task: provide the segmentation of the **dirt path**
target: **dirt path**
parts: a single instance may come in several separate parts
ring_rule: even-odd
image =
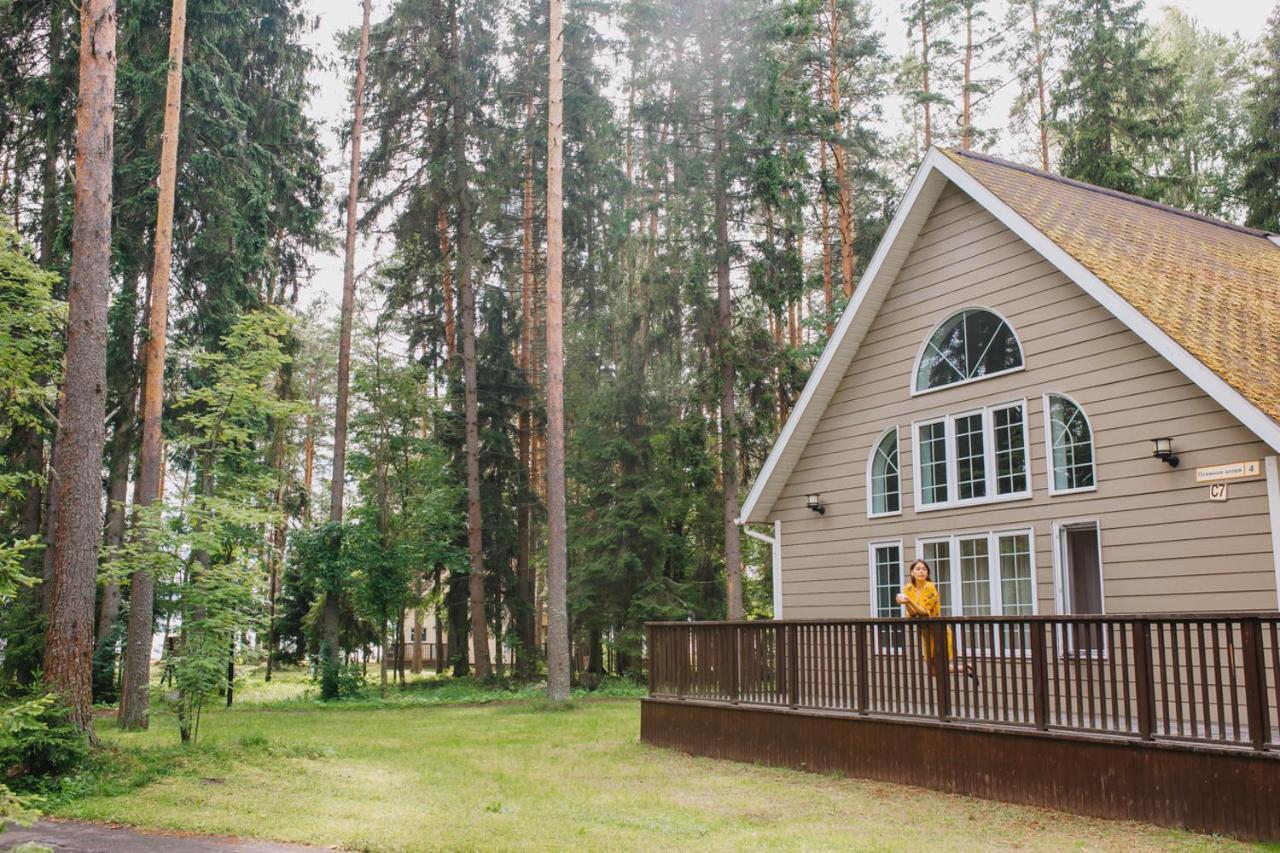
[[[318,848],[257,840],[218,836],[168,834],[145,832],[131,828],[86,822],[41,820],[30,828],[10,827],[0,835],[0,850],[7,850],[24,843],[40,844],[58,851],[76,851],[80,853],[233,853],[295,853],[299,851],[314,851]]]

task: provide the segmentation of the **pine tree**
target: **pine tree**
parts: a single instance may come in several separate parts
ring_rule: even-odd
[[[1063,4],[1058,17],[1064,45],[1065,65],[1052,95],[1053,129],[1062,142],[1059,169],[1063,175],[1093,184],[1158,199],[1163,194],[1160,181],[1143,170],[1154,158],[1152,152],[1172,142],[1177,132],[1162,121],[1162,112],[1175,95],[1166,69],[1150,54],[1148,29],[1140,18],[1140,3],[1117,0],[1072,0]]]
[[[82,18],[76,152],[76,198],[68,298],[69,314],[64,387],[58,413],[59,426],[53,454],[57,508],[53,521],[52,579],[44,660],[44,682],[71,707],[71,721],[81,730],[92,731],[91,684],[94,607],[99,537],[102,523],[99,506],[101,458],[104,444],[106,339],[111,237],[113,112],[115,96],[116,48],[116,10],[114,0],[85,0],[81,8]]]
[[[1246,224],[1280,234],[1280,4],[1269,18],[1266,34],[1262,41],[1262,65],[1249,93],[1246,114],[1248,118],[1247,139],[1240,156],[1244,169],[1241,192],[1247,211]]]
[[[186,0],[173,0],[170,22],[169,55],[152,272],[145,362],[139,482],[134,504],[144,513],[151,504],[164,498],[161,477],[163,446],[161,423],[164,398],[165,351],[168,329],[168,298],[172,259],[172,240],[186,22]],[[148,725],[149,692],[155,580],[144,565],[130,578],[130,611],[118,722],[124,729],[145,729]]]

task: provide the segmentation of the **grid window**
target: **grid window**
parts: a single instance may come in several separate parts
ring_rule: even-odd
[[[1026,435],[1023,406],[1016,405],[994,410],[993,415],[996,473],[996,495],[1016,494],[1028,491]]]
[[[988,539],[985,535],[981,537],[959,539],[959,551],[962,609],[962,615],[968,616],[979,615],[988,615],[992,614]]]
[[[1034,611],[1030,538],[1026,533],[1014,534],[1004,534],[997,536],[999,559],[999,569],[1001,589],[1001,611],[1004,616],[1031,615]]]
[[[968,500],[979,499],[986,496],[986,484],[983,416],[981,412],[955,418],[954,425],[956,449],[957,491],[959,500]]]
[[[932,423],[920,425],[918,429],[917,451],[920,458],[920,487],[921,503],[925,505],[948,502],[946,438],[946,424],[944,420]]]
[[[885,434],[873,452],[871,483],[872,493],[872,514],[897,513],[900,509],[899,454],[898,450],[897,429],[895,428]]]
[[[922,543],[920,551],[921,557],[929,565],[932,579],[938,591],[942,615],[953,615],[957,612],[954,601],[951,564],[951,543],[949,539]]]
[[[901,615],[900,607],[894,599],[902,589],[902,569],[901,546],[895,543],[874,546],[875,610],[875,617],[896,617]]]
[[[1055,491],[1062,491],[1089,488],[1095,485],[1093,444],[1090,426],[1082,410],[1072,400],[1059,396],[1049,396],[1050,437],[1052,457],[1052,476]]]

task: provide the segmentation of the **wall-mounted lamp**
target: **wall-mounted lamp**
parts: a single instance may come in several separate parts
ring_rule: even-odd
[[[825,515],[825,507],[820,501],[820,495],[816,494],[810,494],[806,496],[806,507],[821,515]]]
[[[1175,469],[1179,464],[1179,458],[1173,453],[1172,442],[1171,438],[1163,437],[1161,438],[1153,438],[1153,457],[1165,462]]]

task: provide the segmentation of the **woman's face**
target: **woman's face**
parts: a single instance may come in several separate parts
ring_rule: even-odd
[[[911,577],[917,581],[925,581],[929,579],[929,571],[925,564],[918,562],[911,567]]]

